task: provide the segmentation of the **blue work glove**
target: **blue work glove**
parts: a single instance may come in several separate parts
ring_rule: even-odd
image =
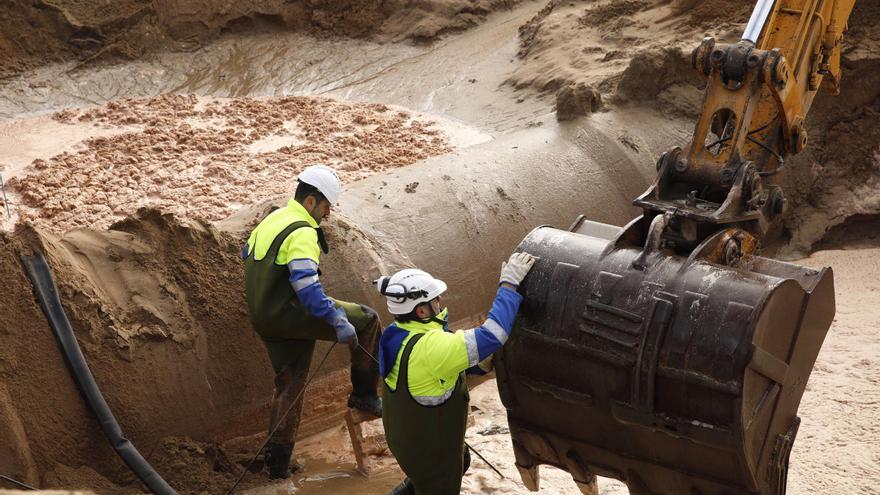
[[[356,347],[358,344],[358,340],[355,328],[347,319],[344,314],[339,316],[334,320],[333,325],[336,335],[338,343],[348,344],[352,347]]]

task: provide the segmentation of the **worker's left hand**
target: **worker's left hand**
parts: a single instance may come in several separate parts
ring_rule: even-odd
[[[535,258],[527,252],[513,253],[507,262],[503,263],[500,278],[500,283],[508,283],[518,287],[534,264]]]
[[[350,346],[355,348],[358,344],[358,337],[354,326],[349,322],[345,316],[339,316],[334,322],[334,327],[338,343],[351,345]]]

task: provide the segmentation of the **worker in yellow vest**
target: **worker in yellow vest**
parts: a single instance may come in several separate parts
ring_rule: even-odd
[[[331,167],[319,165],[306,168],[298,177],[298,187],[286,206],[271,213],[253,230],[244,248],[246,294],[253,326],[265,345],[275,373],[275,390],[270,421],[270,431],[278,427],[267,446],[266,462],[271,480],[290,476],[289,464],[303,403],[300,399],[279,425],[280,418],[304,388],[316,340],[337,341],[351,346],[351,372],[352,390],[347,405],[381,417],[382,410],[377,391],[379,372],[371,357],[376,352],[381,325],[377,313],[367,306],[336,300],[327,296],[320,281],[319,261],[321,252],[328,253],[328,247],[319,224],[328,216],[341,191],[341,181]],[[369,354],[358,348],[359,343]]]
[[[380,372],[383,378],[383,421],[388,445],[407,477],[391,494],[444,495],[458,495],[462,478],[469,464],[464,442],[469,398],[463,372],[470,369],[475,370],[506,342],[512,330],[522,297],[516,290],[534,263],[534,258],[527,253],[514,253],[503,266],[498,290],[487,320],[479,327],[453,333],[448,330],[448,313],[440,298],[447,288],[446,283],[419,269],[407,269],[376,281],[379,292],[386,297],[388,310],[396,319],[381,335],[379,350]]]

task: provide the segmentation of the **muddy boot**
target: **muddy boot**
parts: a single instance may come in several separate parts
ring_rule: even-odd
[[[348,399],[348,407],[366,412],[376,417],[382,417],[382,404],[377,392],[380,380],[379,366],[375,358],[378,354],[378,344],[381,331],[381,326],[378,316],[375,311],[365,305],[358,305],[361,315],[356,318],[358,331],[358,338],[363,348],[356,348],[351,350],[351,376],[352,392]]]
[[[289,443],[274,443],[270,442],[266,448],[266,463],[269,473],[269,479],[285,479],[289,478],[291,473],[289,465],[293,448],[293,444]]]
[[[382,404],[381,399],[377,396],[367,396],[361,397],[351,394],[348,399],[347,406],[351,408],[366,412],[378,418],[382,417]]]
[[[415,488],[410,479],[406,477],[401,483],[392,489],[389,495],[415,495]]]
[[[382,413],[382,404],[377,392],[377,387],[379,376],[378,365],[365,369],[351,369],[352,392],[349,397],[347,403],[348,407],[360,410],[368,413],[376,417],[381,417]]]

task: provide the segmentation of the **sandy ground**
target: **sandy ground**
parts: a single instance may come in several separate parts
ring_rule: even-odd
[[[385,41],[413,40],[419,42],[431,41],[441,34],[460,31],[479,25],[491,12],[508,10],[517,4],[519,0],[426,0],[418,2],[377,2],[370,0],[312,0],[307,2],[280,0],[245,0],[232,3],[222,0],[164,0],[158,1],[120,0],[109,3],[74,0],[52,0],[16,1],[0,3],[0,78],[58,60],[75,60],[79,69],[100,62],[136,59],[158,49],[190,51],[226,32],[303,31],[321,35],[335,35],[370,38]]]

